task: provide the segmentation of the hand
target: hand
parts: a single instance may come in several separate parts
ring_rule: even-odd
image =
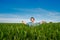
[[[26,24],[26,22],[24,21],[21,22],[24,24]]]

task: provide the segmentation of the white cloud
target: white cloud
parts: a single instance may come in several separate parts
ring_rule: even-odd
[[[15,14],[13,13],[2,13],[4,14],[0,13],[0,22],[22,22],[20,21],[25,20],[27,22],[31,21],[28,19],[32,16],[36,18],[36,21],[40,21],[44,20],[48,22],[51,21],[55,22],[59,21],[60,23],[60,12],[56,12],[50,11],[43,9],[39,8],[31,9],[27,9],[17,8],[13,8],[16,10],[21,11],[23,12],[19,12]],[[19,15],[19,13],[20,13],[20,14]],[[21,16],[21,14],[22,14],[22,15]]]
[[[52,18],[56,20],[56,19],[59,20],[60,20],[60,13],[56,12],[50,12],[48,16],[50,16]]]
[[[5,12],[4,14],[0,14],[0,18],[19,18],[20,16],[12,13],[8,13],[6,14]]]
[[[11,18],[0,18],[0,22],[11,23],[21,23],[21,21],[29,22],[29,19],[23,19]]]
[[[7,14],[3,13],[5,14],[0,14],[0,22],[4,22],[7,23],[5,22],[10,23],[20,23],[22,20],[28,22],[30,21],[28,19],[24,18],[22,17],[24,16],[14,14],[10,13],[12,14]],[[27,21],[27,20],[28,20],[28,21]]]
[[[48,13],[49,11],[46,10],[41,8],[33,8],[29,9],[23,8],[13,8],[16,10],[26,12],[38,13],[46,13],[44,12]]]

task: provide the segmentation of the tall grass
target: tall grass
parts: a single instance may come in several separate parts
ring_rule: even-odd
[[[60,23],[47,23],[41,24],[37,26],[38,25],[34,26],[31,26],[17,23],[0,23],[0,40],[60,40]]]

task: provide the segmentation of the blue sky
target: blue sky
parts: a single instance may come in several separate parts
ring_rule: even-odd
[[[14,23],[21,22],[23,20],[27,22],[31,21],[28,19],[31,17],[35,17],[37,23],[38,22],[39,22],[43,20],[49,22],[49,21],[56,22],[60,22],[60,0],[0,0],[0,22],[16,22]]]

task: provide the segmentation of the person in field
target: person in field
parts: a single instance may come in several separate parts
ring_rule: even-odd
[[[32,17],[30,19],[31,22],[25,23],[27,22],[22,21],[23,24],[26,24],[30,26],[34,26],[39,25],[39,23],[35,23],[35,19],[36,18]]]
[[[31,22],[26,23],[30,26],[35,25],[35,19],[36,18],[32,17],[30,19]]]

